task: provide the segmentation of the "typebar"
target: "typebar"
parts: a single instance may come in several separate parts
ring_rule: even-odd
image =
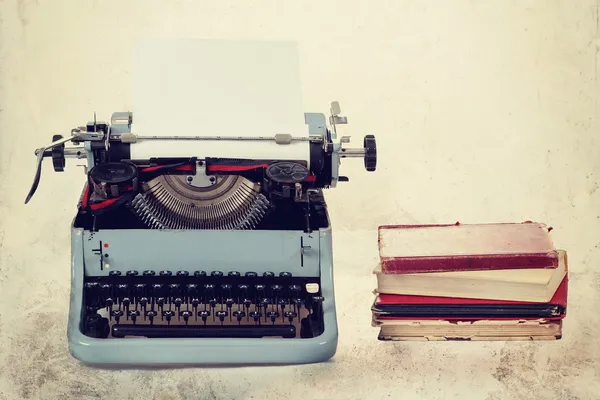
[[[214,325],[197,325],[175,326],[143,325],[139,325],[117,324],[112,326],[112,336],[118,338],[123,338],[127,336],[138,336],[150,338],[251,338],[274,337],[292,338],[296,336],[296,329],[294,325],[243,326],[227,325],[220,326]]]

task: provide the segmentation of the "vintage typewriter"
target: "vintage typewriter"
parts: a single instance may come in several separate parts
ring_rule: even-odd
[[[25,202],[29,201],[38,187],[43,159],[51,158],[55,171],[63,171],[66,158],[86,159],[87,178],[71,228],[72,242],[72,272],[68,333],[69,348],[73,356],[82,361],[95,364],[228,364],[303,363],[325,361],[335,354],[338,336],[334,295],[331,227],[323,191],[349,179],[338,171],[341,158],[361,157],[368,172],[376,169],[376,143],[373,135],[365,135],[362,148],[343,148],[349,137],[337,138],[335,125],[347,122],[334,101],[328,120],[323,113],[304,114],[309,133],[305,138],[282,135],[259,137],[148,137],[135,133],[135,116],[128,112],[112,114],[111,123],[92,122],[72,130],[70,137],[54,136],[50,145],[36,150],[37,170],[33,185]],[[170,158],[130,159],[130,149],[144,140],[178,140],[183,147],[189,141],[268,140],[284,146],[301,140],[310,149],[310,164],[301,161],[210,158]],[[64,147],[70,141],[75,147]]]

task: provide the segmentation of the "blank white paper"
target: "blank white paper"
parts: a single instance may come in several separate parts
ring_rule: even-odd
[[[160,39],[144,39],[137,43],[133,52],[132,82],[133,118],[132,132],[142,136],[273,136],[279,133],[297,136],[308,136],[308,129],[304,120],[297,46],[292,42],[264,42],[188,39]],[[297,142],[287,145],[278,145],[273,142],[152,140],[139,142],[131,146],[131,158],[144,159],[151,157],[214,157],[260,159],[309,160],[309,146],[307,142]]]

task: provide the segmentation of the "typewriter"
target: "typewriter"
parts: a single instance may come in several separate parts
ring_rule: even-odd
[[[341,158],[363,158],[366,171],[375,171],[377,158],[375,136],[364,136],[363,148],[344,148],[350,137],[337,137],[335,125],[347,123],[346,117],[340,116],[339,104],[333,101],[328,118],[322,113],[304,113],[309,135],[302,137],[279,135],[260,137],[157,137],[135,132],[134,115],[129,112],[114,113],[109,123],[94,121],[72,130],[68,137],[54,136],[50,145],[37,149],[37,169],[34,181],[25,203],[29,202],[39,184],[43,159],[50,157],[55,171],[64,171],[67,158],[85,159],[86,180],[71,227],[71,290],[67,333],[70,353],[78,360],[92,364],[293,364],[325,361],[335,355],[338,335],[334,294],[332,251],[332,232],[323,191],[349,179],[338,174]],[[141,142],[156,139],[180,141],[182,147],[189,141],[268,140],[282,147],[298,141],[309,147],[311,161],[210,158],[168,158],[130,159],[131,149]]]

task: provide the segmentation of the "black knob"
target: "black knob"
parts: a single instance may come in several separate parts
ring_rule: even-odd
[[[376,142],[374,135],[366,135],[364,139],[364,149],[365,151],[364,162],[366,170],[371,172],[376,170],[377,159]]]
[[[57,172],[64,172],[65,163],[65,156],[64,151],[65,147],[64,143],[59,145],[52,148],[52,158],[54,170]],[[59,135],[53,135],[52,142],[59,141],[57,140],[63,139],[63,136]]]

